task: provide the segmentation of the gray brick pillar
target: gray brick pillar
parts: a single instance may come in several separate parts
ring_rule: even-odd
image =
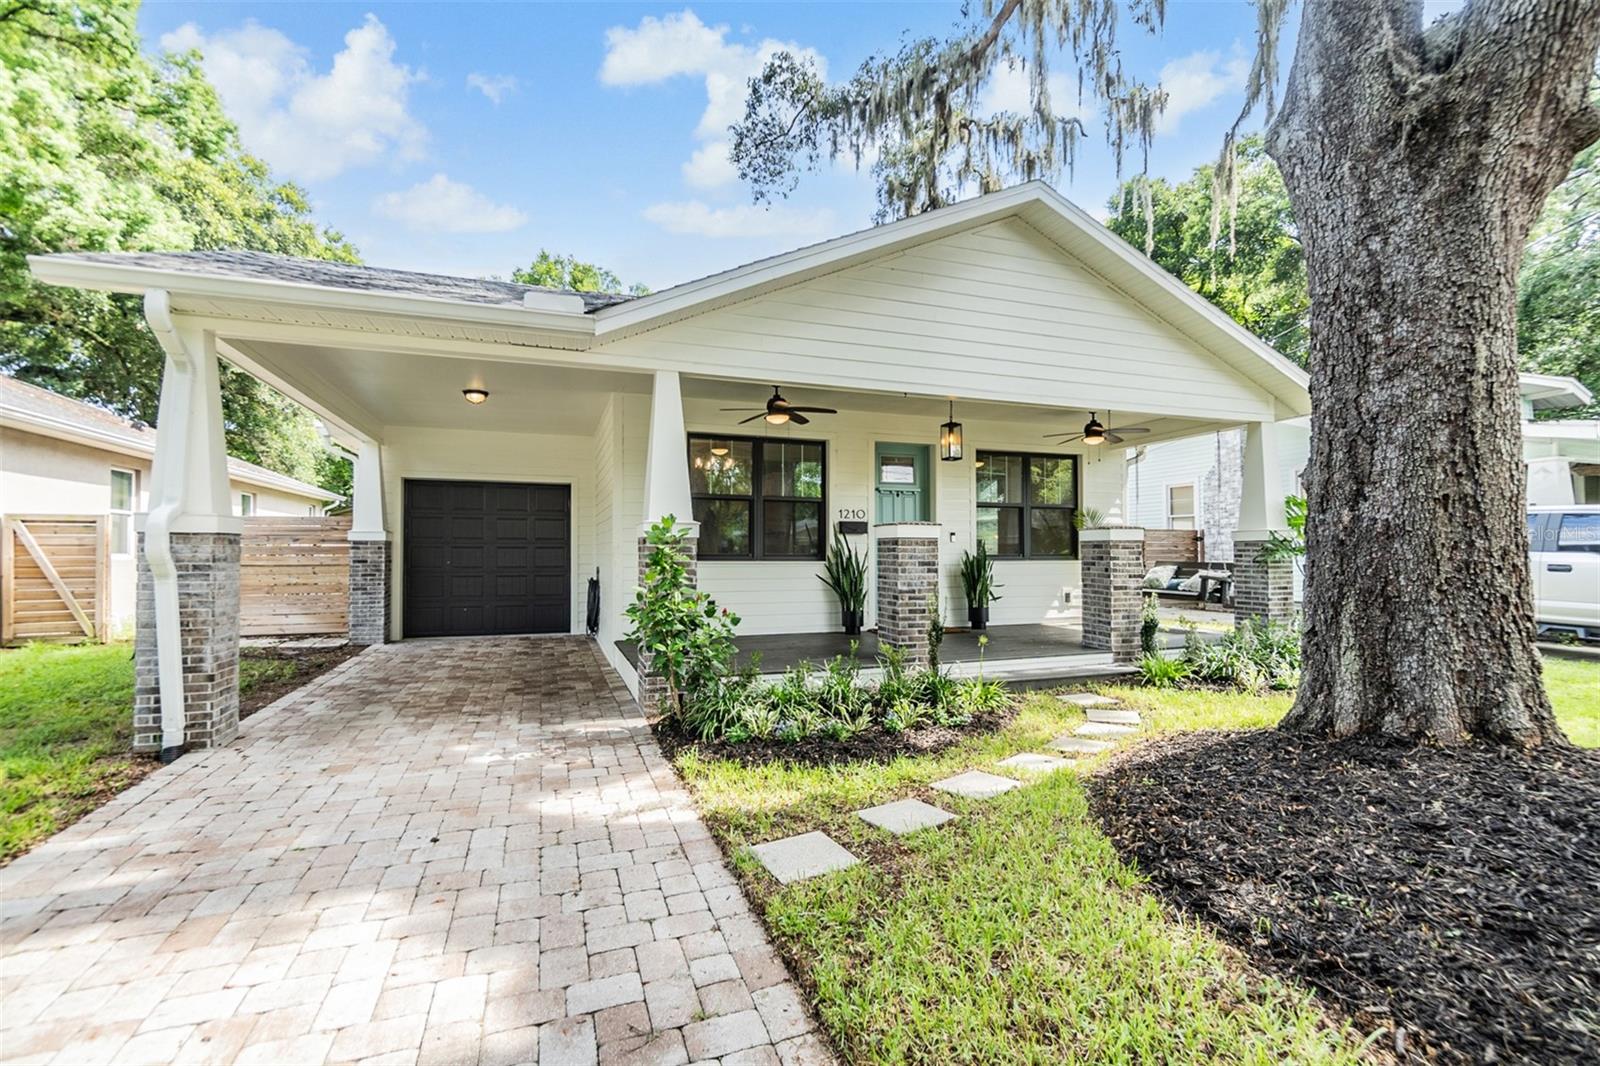
[[[1135,661],[1140,655],[1141,586],[1144,573],[1144,529],[1131,527],[1110,527],[1084,530],[1079,535],[1082,582],[1082,639],[1085,647],[1110,651],[1117,662]]]
[[[936,523],[908,522],[876,525],[876,616],[879,645],[901,649],[908,667],[925,667],[929,659],[928,630],[939,585],[940,526]]]
[[[641,648],[638,654],[638,703],[647,715],[655,715],[662,699],[666,694],[667,685],[663,676],[650,672],[649,658]],[[691,536],[683,541],[679,551],[686,557],[687,576],[690,583],[697,585],[697,539]],[[637,574],[641,585],[646,566],[654,548],[643,535],[637,538]]]
[[[1269,531],[1241,531],[1234,532],[1233,541],[1234,550],[1233,581],[1234,613],[1236,622],[1247,618],[1262,621],[1289,622],[1295,612],[1293,562],[1288,559],[1269,561],[1260,558],[1261,549],[1272,539]]]
[[[171,533],[170,542],[178,576],[178,594],[186,710],[184,742],[189,749],[225,746],[239,732],[238,680],[240,595],[240,535],[236,533]],[[144,551],[144,535],[139,534],[135,650],[134,751],[159,752],[162,747],[161,707],[157,658],[154,584]]]
[[[350,540],[348,624],[348,639],[351,644],[363,646],[386,643],[390,608],[390,569],[391,543],[381,539]]]

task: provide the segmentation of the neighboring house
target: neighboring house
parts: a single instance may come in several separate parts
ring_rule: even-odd
[[[740,635],[837,632],[839,607],[817,576],[837,522],[852,523],[875,575],[866,621],[884,642],[915,645],[926,632],[929,593],[952,625],[965,618],[957,565],[982,539],[999,558],[992,624],[1075,620],[1083,602],[1083,644],[1119,658],[1137,652],[1137,595],[1112,595],[1112,565],[1143,554],[1136,529],[1077,530],[1075,512],[1092,507],[1112,526],[1126,526],[1123,452],[1111,442],[1060,439],[1098,420],[1150,443],[1247,426],[1243,506],[1264,528],[1283,525],[1270,425],[1310,413],[1305,374],[1049,187],[1037,181],[631,299],[248,253],[82,253],[31,257],[41,282],[145,295],[147,316],[175,366],[199,396],[214,390],[217,355],[311,408],[357,456],[353,507],[351,628],[353,640],[586,630],[586,580],[600,579],[599,647],[632,687],[638,681],[618,642],[639,569],[641,529],[665,514],[698,521],[698,583],[741,617]],[[183,519],[172,528],[195,537],[233,532],[208,472],[218,463],[208,405],[191,401],[182,414],[162,412],[162,446],[188,474]],[[837,409],[788,419],[771,401],[776,388],[792,405]],[[947,456],[940,440],[958,422],[960,449]]]
[[[1129,522],[1147,528],[1197,529],[1203,533],[1205,559],[1225,562],[1233,559],[1232,536],[1238,526],[1244,434],[1239,429],[1228,429],[1189,438],[1132,449],[1127,454],[1126,498]],[[1521,374],[1520,384],[1523,406],[1524,453],[1528,463],[1528,495],[1530,504],[1600,503],[1600,420],[1534,421],[1534,414],[1592,403],[1590,392],[1574,378]],[[1295,418],[1277,425],[1279,480],[1284,494],[1304,494],[1302,478],[1310,457],[1309,419]]]
[[[113,632],[130,628],[134,611],[134,516],[148,511],[150,474],[158,433],[93,406],[0,374],[0,515],[107,515],[110,519],[109,621]],[[338,495],[229,456],[227,470],[231,510],[238,515],[319,515]]]

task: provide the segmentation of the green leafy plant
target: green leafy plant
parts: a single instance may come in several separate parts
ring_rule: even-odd
[[[833,591],[839,601],[841,609],[859,619],[864,611],[867,593],[867,559],[864,552],[859,552],[849,544],[847,537],[836,524],[834,538],[825,560],[824,572],[818,578]]]
[[[940,651],[945,632],[940,604],[937,593],[932,593],[928,598],[929,620],[927,633],[929,668],[937,673],[940,663]]]
[[[1274,531],[1259,551],[1259,558],[1268,561],[1297,561],[1306,554],[1305,530],[1307,515],[1307,502],[1305,498],[1297,495],[1285,496],[1284,507],[1288,533]]]
[[[732,673],[735,651],[732,637],[739,619],[695,587],[688,575],[688,558],[682,549],[689,532],[670,514],[652,526],[646,536],[650,551],[635,599],[625,612],[631,623],[629,638],[637,642],[643,668],[664,678],[668,693],[662,709],[663,717],[679,722],[688,704],[711,698]]]
[[[1080,531],[1086,529],[1097,528],[1103,525],[1105,520],[1104,512],[1094,507],[1082,506],[1075,510],[1073,516],[1073,523],[1075,528]]]
[[[989,554],[985,542],[979,540],[976,553],[963,551],[960,567],[960,577],[964,594],[970,609],[976,610],[983,609],[1001,598],[996,590],[1005,586],[994,581],[994,557]]]
[[[1199,638],[1197,630],[1191,629],[1182,656],[1189,669],[1188,678],[1196,682],[1247,690],[1296,688],[1299,683],[1301,664],[1300,632],[1297,625],[1245,619],[1213,644]]]
[[[1158,689],[1166,689],[1178,687],[1190,676],[1190,664],[1183,658],[1166,658],[1157,653],[1145,653],[1138,663],[1142,680],[1145,684]]]
[[[1161,622],[1157,597],[1152,594],[1147,594],[1142,598],[1140,639],[1142,655],[1149,656],[1159,654],[1158,639]]]

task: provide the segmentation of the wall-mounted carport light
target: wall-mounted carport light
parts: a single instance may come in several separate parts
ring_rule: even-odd
[[[468,388],[462,390],[463,396],[468,403],[475,405],[481,405],[488,399],[489,394],[486,390],[478,388]]]
[[[953,399],[950,403],[949,421],[940,426],[939,443],[941,461],[957,461],[963,458],[963,447],[962,424],[954,420],[953,409]]]

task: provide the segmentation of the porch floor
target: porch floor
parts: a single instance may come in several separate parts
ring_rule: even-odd
[[[978,638],[986,633],[990,641],[982,650],[982,661],[995,664],[1020,660],[1057,660],[1068,658],[1110,661],[1107,652],[1082,646],[1082,627],[1061,622],[990,626],[987,631],[947,630],[940,652],[941,662],[948,665],[975,664],[981,659]],[[749,635],[737,637],[737,666],[744,667],[758,654],[761,673],[776,674],[807,661],[818,666],[832,659],[850,654],[852,640],[858,641],[854,658],[864,666],[875,667],[879,649],[877,632],[864,632],[855,638],[836,632]],[[638,667],[637,646],[631,641],[616,642],[629,664]],[[1162,638],[1170,648],[1182,645],[1182,635],[1163,631]]]

